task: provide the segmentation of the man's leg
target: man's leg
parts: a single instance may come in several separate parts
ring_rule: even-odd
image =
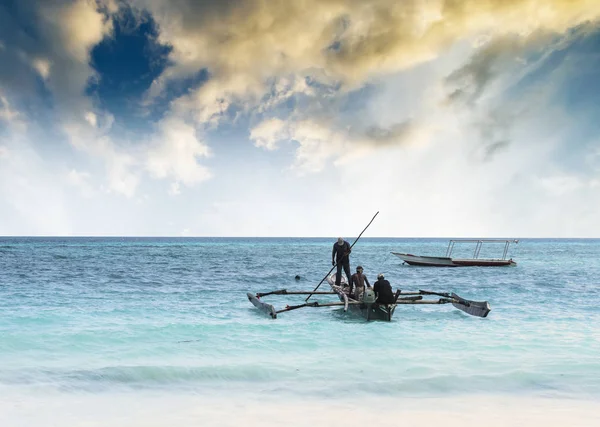
[[[344,272],[345,272],[349,285],[350,283],[351,277],[352,277],[350,273],[350,266],[349,261],[347,261],[343,263]]]
[[[341,262],[337,264],[337,271],[335,285],[340,287],[341,279],[342,263]]]

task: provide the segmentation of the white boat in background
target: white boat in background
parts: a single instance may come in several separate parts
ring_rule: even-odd
[[[517,244],[519,240],[513,239],[451,239],[449,243],[445,257],[426,256],[404,253],[392,252],[392,254],[399,257],[406,263],[410,265],[420,266],[443,267],[480,266],[484,267],[501,266],[516,266],[516,262],[511,258],[507,259],[508,250],[511,243]],[[502,258],[479,258],[480,251],[483,243],[505,243]],[[452,254],[455,243],[476,243],[473,258],[453,258]]]

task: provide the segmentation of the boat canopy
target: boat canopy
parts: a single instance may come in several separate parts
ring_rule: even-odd
[[[501,259],[505,260],[508,253],[509,246],[513,243],[517,245],[519,241],[516,239],[451,239],[449,242],[446,254],[446,258],[447,257],[451,258],[452,252],[454,248],[455,243],[474,243],[476,244],[473,256],[473,259],[478,259],[481,248],[484,243],[505,243],[504,248],[503,255]]]

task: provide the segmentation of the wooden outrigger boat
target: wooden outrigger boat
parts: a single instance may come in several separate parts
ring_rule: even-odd
[[[516,262],[512,258],[507,259],[508,250],[511,243],[517,244],[519,240],[493,239],[452,239],[449,243],[445,257],[423,256],[404,253],[392,252],[392,254],[399,257],[407,264],[415,266],[448,267],[480,266],[481,267],[504,266],[516,266]],[[502,258],[479,258],[480,251],[483,243],[505,243]],[[475,250],[472,258],[453,258],[452,253],[455,243],[476,243]]]
[[[486,301],[472,301],[464,299],[453,293],[442,293],[420,290],[416,292],[402,292],[398,290],[395,295],[396,300],[394,304],[380,304],[376,303],[372,289],[367,288],[360,301],[350,296],[346,278],[342,275],[341,286],[335,286],[335,273],[328,276],[327,280],[332,290],[328,291],[289,291],[285,289],[255,294],[247,293],[248,300],[257,308],[275,320],[280,313],[307,307],[343,307],[343,311],[360,315],[367,320],[377,320],[390,321],[398,305],[450,304],[468,314],[478,317],[485,318],[491,310],[490,304]],[[340,302],[331,302],[323,303],[316,301],[291,306],[287,305],[284,309],[276,310],[273,305],[263,302],[261,298],[270,295],[308,295],[337,295]],[[436,300],[423,300],[424,295],[441,296]]]
[[[472,301],[464,299],[453,293],[442,293],[420,290],[416,292],[408,292],[396,291],[394,304],[377,304],[373,289],[367,288],[360,299],[355,299],[350,293],[346,277],[342,275],[339,286],[335,285],[336,273],[331,274],[336,266],[335,263],[331,270],[323,278],[313,291],[289,291],[285,289],[255,294],[247,293],[248,300],[261,311],[275,320],[280,313],[307,307],[343,307],[344,312],[350,311],[359,314],[367,320],[379,320],[390,321],[398,305],[445,304],[451,304],[456,308],[470,315],[485,318],[491,310],[488,301]],[[263,302],[261,298],[269,295],[308,295],[303,304],[288,306],[277,311],[273,305]],[[321,303],[317,301],[308,302],[312,295],[337,295],[339,302],[333,302]],[[316,291],[326,279],[332,291]],[[378,211],[350,247],[350,250],[379,213]],[[437,300],[423,300],[424,295],[433,295],[441,297]]]

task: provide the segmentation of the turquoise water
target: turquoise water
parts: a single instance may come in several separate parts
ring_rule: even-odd
[[[287,399],[316,395],[361,397],[378,396],[419,397],[496,394],[598,399],[600,395],[600,240],[523,240],[510,251],[518,267],[437,269],[405,266],[391,251],[444,256],[448,241],[431,239],[361,239],[353,249],[351,269],[360,263],[372,282],[381,270],[394,286],[406,290],[453,291],[468,299],[489,301],[493,310],[486,319],[472,317],[450,306],[399,306],[391,323],[367,322],[334,308],[308,308],[281,314],[276,321],[265,317],[248,302],[245,292],[264,292],[277,289],[312,290],[330,268],[332,239],[88,238],[0,238],[0,396],[57,394],[67,396],[147,392],[234,396],[259,394]],[[278,308],[304,301],[302,296],[264,297]],[[318,296],[318,301],[337,301],[333,296]]]

